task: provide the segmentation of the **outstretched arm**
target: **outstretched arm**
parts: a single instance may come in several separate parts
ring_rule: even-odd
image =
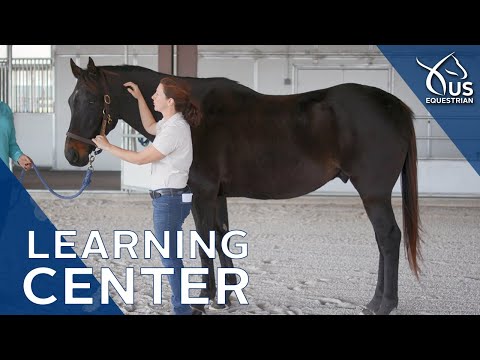
[[[128,82],[124,84],[124,85],[132,96],[136,98],[138,101],[139,110],[141,118],[142,124],[148,133],[153,134],[151,135],[156,135],[156,122],[154,117],[147,105],[147,104],[137,84],[132,82]]]
[[[114,145],[110,144],[104,136],[99,135],[92,139],[98,148],[103,149],[109,151],[113,155],[123,160],[133,164],[141,165],[151,163],[163,159],[165,156],[152,145],[150,145],[143,150],[139,152],[132,151],[123,149]]]

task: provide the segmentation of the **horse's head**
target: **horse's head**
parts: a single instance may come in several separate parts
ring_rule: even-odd
[[[111,100],[107,85],[107,81],[105,71],[95,66],[93,61],[90,57],[86,71],[82,69],[75,64],[72,59],[70,61],[72,72],[77,79],[77,83],[68,101],[71,111],[71,120],[66,139],[64,153],[66,158],[71,165],[80,167],[88,164],[89,159],[89,155],[95,148],[95,144],[90,140],[102,132],[102,125],[105,136],[117,125],[118,116],[112,116],[110,106]]]

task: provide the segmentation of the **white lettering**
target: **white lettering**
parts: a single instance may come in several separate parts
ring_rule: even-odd
[[[108,255],[104,244],[100,235],[99,231],[92,231],[88,239],[83,252],[81,258],[86,259],[91,254],[97,254],[97,253],[101,254],[102,258],[104,259],[108,259]],[[98,243],[98,247],[96,248],[92,248],[94,240]]]
[[[150,259],[151,257],[151,245],[153,244],[157,250],[158,250],[162,257],[167,258],[169,257],[169,247],[170,249],[169,233],[168,231],[164,232],[164,247],[161,246],[154,234],[150,231],[145,231],[144,234],[145,244],[144,248],[145,254],[144,252],[145,259]]]
[[[118,280],[109,268],[101,268],[101,279],[102,277],[101,286],[101,304],[109,304],[109,299],[108,287],[111,282],[112,285],[124,302],[124,303],[129,305],[133,304],[134,298],[134,291],[133,268],[129,266],[126,270],[126,288],[123,288]]]
[[[202,248],[209,258],[214,259],[215,257],[215,253],[216,231],[209,231],[209,243],[208,247],[200,236],[196,231],[191,231],[190,234],[191,239],[190,242],[190,258],[195,259],[197,255],[196,252],[196,248],[195,244],[198,243],[199,247]]]
[[[472,89],[473,83],[471,82],[464,82],[462,86],[465,91],[463,93],[464,96],[469,96],[473,95],[473,87]]]
[[[55,275],[56,271],[50,268],[42,267],[31,270],[25,277],[23,286],[24,292],[27,298],[32,302],[39,305],[47,305],[52,303],[56,301],[57,299],[53,294],[47,298],[40,298],[35,295],[32,290],[32,284],[33,280],[36,276],[40,274],[44,274],[48,275],[52,277]]]
[[[93,273],[92,268],[65,268],[65,304],[87,304],[89,305],[94,303],[92,298],[81,297],[75,298],[73,294],[73,289],[90,289],[90,283],[75,283],[73,280],[74,275],[92,275]]]
[[[209,299],[206,297],[191,298],[189,294],[189,289],[205,289],[207,284],[202,282],[190,283],[189,280],[189,275],[197,275],[208,274],[208,268],[181,268],[181,303],[184,304],[203,304],[205,305],[209,303]]]
[[[174,268],[157,268],[149,267],[147,268],[141,268],[140,271],[141,275],[153,275],[153,302],[155,305],[162,304],[162,275],[174,275]]]
[[[120,231],[114,230],[114,259],[120,259],[121,257],[120,253],[122,248],[126,248],[128,251],[132,259],[136,259],[138,258],[135,252],[134,248],[138,242],[138,237],[136,233],[132,231]],[[121,243],[121,235],[130,236],[132,242],[126,243]]]
[[[55,258],[76,258],[76,254],[73,250],[72,253],[62,253],[62,247],[73,247],[76,245],[72,242],[62,241],[62,236],[70,235],[75,236],[77,232],[74,230],[69,230],[65,231],[55,231]]]
[[[35,249],[34,243],[35,245],[34,235],[34,231],[29,231],[29,258],[49,258],[49,254],[37,254],[36,255],[34,247]]]
[[[240,304],[244,305],[249,304],[242,290],[244,288],[248,285],[249,279],[248,275],[243,269],[235,268],[218,268],[218,304],[225,304],[226,299],[225,292],[229,290],[234,291],[238,299]],[[234,274],[240,276],[240,283],[236,284],[227,285],[225,282],[227,274]]]
[[[245,243],[241,243],[235,244],[235,246],[240,248],[241,250],[239,254],[235,254],[229,251],[229,241],[232,236],[238,235],[244,237],[245,237],[247,233],[243,231],[230,231],[223,237],[221,245],[222,249],[226,256],[227,256],[233,259],[241,259],[246,257],[248,253],[247,244]]]

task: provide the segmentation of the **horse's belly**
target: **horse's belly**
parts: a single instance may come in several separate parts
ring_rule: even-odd
[[[337,172],[333,167],[321,166],[317,164],[307,163],[305,162],[294,167],[272,168],[253,168],[237,173],[226,181],[221,183],[221,188],[225,196],[236,197],[247,197],[261,199],[284,199],[296,197],[307,194],[319,188],[335,177]]]

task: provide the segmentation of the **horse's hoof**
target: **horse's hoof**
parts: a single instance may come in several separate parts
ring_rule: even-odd
[[[358,315],[375,315],[375,313],[371,310],[367,308],[363,308]]]
[[[192,315],[206,315],[206,311],[204,305],[200,305],[198,306],[191,306],[192,311]]]
[[[376,315],[396,315],[397,313],[397,308],[396,306],[394,307],[381,307],[376,313]]]
[[[206,313],[205,312],[195,308],[192,308],[192,315],[206,315]]]
[[[380,310],[378,311],[380,312],[376,313],[372,310],[368,308],[362,308],[361,312],[357,315],[387,315],[386,313],[384,313]],[[395,308],[388,313],[388,315],[392,315],[397,315],[399,309]]]
[[[225,304],[219,304],[214,300],[210,302],[209,309],[214,310],[224,310],[229,308],[230,306],[230,304],[229,303]]]

